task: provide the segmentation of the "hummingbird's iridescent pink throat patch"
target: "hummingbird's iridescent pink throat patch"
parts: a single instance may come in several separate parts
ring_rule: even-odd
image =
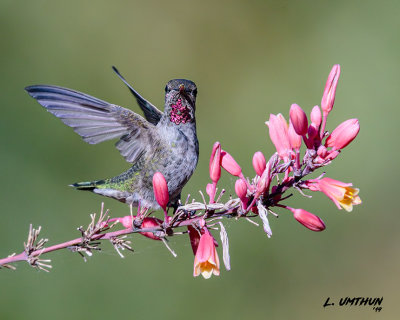
[[[170,121],[176,123],[174,124],[186,123],[190,121],[191,119],[190,113],[188,108],[187,107],[182,105],[182,100],[178,99],[177,103],[171,105],[170,120]]]

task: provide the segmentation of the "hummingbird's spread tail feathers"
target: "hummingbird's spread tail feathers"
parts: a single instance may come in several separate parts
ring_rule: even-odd
[[[68,186],[70,186],[80,190],[92,191],[100,185],[104,184],[105,182],[105,180],[100,180],[96,181],[88,182],[83,182],[75,183]]]

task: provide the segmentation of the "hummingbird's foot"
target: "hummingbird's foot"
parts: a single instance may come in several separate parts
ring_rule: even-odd
[[[132,227],[133,229],[137,229],[141,227],[143,222],[143,219],[140,219],[142,218],[138,216],[132,220]]]

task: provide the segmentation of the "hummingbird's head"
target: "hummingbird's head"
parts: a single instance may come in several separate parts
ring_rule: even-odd
[[[197,91],[197,87],[192,81],[183,79],[173,79],[168,82],[165,88],[165,111],[169,116],[170,121],[176,124],[184,123],[188,123],[193,121],[195,116],[195,106]]]

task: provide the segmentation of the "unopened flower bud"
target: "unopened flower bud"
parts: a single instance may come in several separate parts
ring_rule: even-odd
[[[264,171],[266,167],[266,160],[262,152],[258,151],[254,154],[252,161],[253,167],[255,171],[258,176],[261,176]]]
[[[127,215],[129,216],[125,216],[121,218],[116,219],[119,221],[117,222],[119,222],[126,228],[131,228],[133,223],[133,218],[135,218],[135,216],[133,216]]]
[[[318,130],[313,122],[309,127],[308,130],[308,136],[311,141],[316,137],[318,136]]]
[[[235,191],[239,198],[242,200],[246,199],[247,191],[247,186],[243,179],[238,179],[235,184]]]
[[[301,107],[296,104],[292,104],[290,110],[290,119],[292,124],[295,131],[298,135],[303,136],[307,134],[308,126],[308,122],[307,117],[305,113]]]
[[[206,189],[207,194],[208,194],[210,199],[210,203],[214,203],[215,196],[216,192],[216,187],[214,183],[207,184]]]
[[[144,217],[141,227],[142,229],[147,228],[155,228],[161,226],[163,222],[162,220],[152,217],[146,217],[145,219]],[[160,238],[156,236],[153,232],[141,232],[139,233],[151,239],[156,240],[161,240]]]
[[[324,159],[327,155],[327,151],[326,147],[321,145],[320,147],[319,145],[317,152],[318,156]]]
[[[358,119],[350,119],[345,121],[338,126],[328,137],[325,142],[325,146],[331,147],[335,150],[343,149],[345,147],[351,142],[353,141],[358,134],[360,129]]]
[[[319,127],[322,121],[322,116],[321,111],[318,105],[317,105],[315,106],[314,106],[311,112],[310,119],[311,117],[311,122],[316,126],[314,127]]]
[[[340,150],[335,150],[333,151],[331,150],[326,158],[326,160],[332,160],[336,158],[340,153]]]
[[[321,231],[322,231],[326,228],[324,222],[317,216],[305,210],[301,209],[288,208],[289,210],[293,212],[294,216],[295,219],[304,226],[309,229],[316,232]]]
[[[255,197],[257,197],[267,191],[269,187],[271,179],[270,174],[271,173],[270,166],[268,163],[267,166],[263,173],[258,181],[256,189]]]
[[[332,109],[334,104],[337,85],[340,74],[340,65],[336,64],[338,65],[334,65],[328,77],[324,91],[321,103],[321,107],[323,111],[326,116]]]
[[[295,130],[291,121],[290,122],[288,131],[288,135],[290,143],[292,148],[296,150],[299,150],[301,146],[302,140],[301,136],[297,134]]]
[[[240,177],[242,173],[241,167],[238,164],[231,155],[227,152],[223,150],[221,150],[221,166],[229,173],[234,176]]]
[[[211,180],[215,183],[217,183],[221,176],[221,166],[220,168],[221,162],[221,146],[219,142],[215,142],[213,146],[211,157],[210,156],[209,171]]]
[[[142,222],[140,226],[141,229],[148,228],[155,228],[160,226],[163,222],[162,220],[152,217],[147,217],[142,220]],[[125,228],[132,228],[133,222],[133,220],[137,217],[135,216],[128,215],[123,217],[118,218],[114,218],[107,220],[110,222],[117,221],[122,224]],[[140,232],[140,234],[154,240],[161,240],[159,237],[155,236],[153,232]]]
[[[155,197],[158,204],[165,210],[168,204],[169,200],[169,196],[167,183],[164,177],[161,172],[156,172],[153,176],[153,188]]]
[[[288,136],[288,126],[286,121],[281,114],[276,115],[270,114],[269,122],[266,122],[269,128],[269,132],[270,138],[274,145],[280,157],[287,160],[291,151],[291,148]]]

